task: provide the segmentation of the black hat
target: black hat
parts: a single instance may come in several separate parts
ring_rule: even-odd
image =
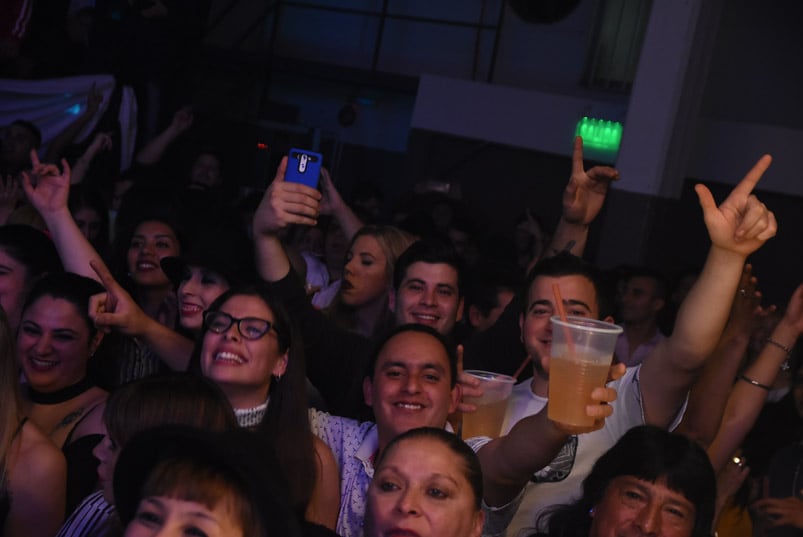
[[[300,523],[292,507],[286,479],[280,467],[273,447],[266,437],[243,429],[219,433],[213,433],[183,426],[167,426],[147,430],[136,435],[125,445],[116,464],[113,484],[116,509],[123,525],[127,526],[136,514],[143,488],[153,469],[165,460],[190,460],[203,465],[209,465],[225,473],[237,484],[260,518],[266,535],[271,534],[296,537],[301,535]]]
[[[226,225],[197,231],[180,257],[163,257],[160,262],[162,269],[176,287],[185,279],[189,266],[201,267],[219,274],[225,278],[230,287],[233,287],[257,281],[253,255],[253,245],[244,232],[232,226]]]

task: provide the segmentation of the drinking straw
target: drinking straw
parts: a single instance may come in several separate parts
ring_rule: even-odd
[[[531,361],[531,357],[529,354],[522,362],[516,371],[513,375],[513,379],[514,378],[518,379],[519,375],[521,375],[527,365]]]
[[[553,283],[552,287],[554,298],[560,319],[565,323],[567,323],[567,317],[563,302],[562,296],[559,287],[558,283]],[[575,350],[570,330],[567,325],[562,325],[562,329],[564,330],[564,336],[567,342],[569,354],[574,356]]]

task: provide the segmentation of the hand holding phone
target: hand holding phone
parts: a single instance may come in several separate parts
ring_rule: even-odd
[[[317,188],[318,184],[320,171],[322,164],[322,155],[308,150],[296,149],[295,148],[290,150],[288,158],[285,181],[294,182],[304,184],[313,188]]]

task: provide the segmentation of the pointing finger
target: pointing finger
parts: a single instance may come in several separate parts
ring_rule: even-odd
[[[734,189],[731,194],[732,195],[737,194],[743,196],[749,195],[752,191],[772,162],[772,157],[768,154],[764,154],[758,161],[748,172],[739,184]]]
[[[584,172],[583,151],[583,140],[581,136],[576,136],[574,140],[572,163],[572,175],[578,174],[582,174]]]

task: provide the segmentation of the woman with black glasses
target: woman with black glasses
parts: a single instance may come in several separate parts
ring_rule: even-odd
[[[225,291],[205,312],[202,331],[191,365],[219,385],[231,403],[240,425],[271,437],[276,446],[278,457],[289,478],[294,506],[311,521],[334,529],[340,504],[339,479],[337,465],[329,448],[312,434],[309,424],[306,395],[303,349],[287,314],[281,305],[263,285]]]

